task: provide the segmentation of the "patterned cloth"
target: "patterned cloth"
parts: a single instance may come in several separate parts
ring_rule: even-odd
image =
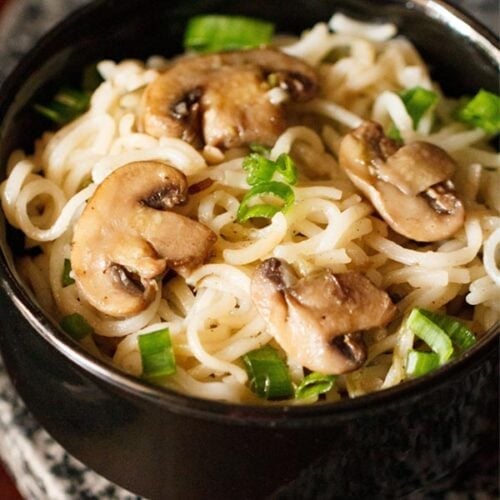
[[[23,404],[8,379],[0,359],[0,457],[10,470],[17,483],[20,493],[28,500],[60,500],[87,499],[140,500],[141,498],[130,493],[106,480],[69,455],[41,428]],[[31,48],[35,41],[61,18],[89,0],[11,0],[0,21],[0,84],[12,68],[18,59]],[[499,498],[498,483],[498,442],[494,439],[484,444],[482,451],[473,457],[450,477],[419,492],[414,493],[405,500],[495,500]],[[493,32],[499,34],[499,8],[496,0],[455,0],[455,4],[460,5],[488,25]],[[496,435],[497,431],[494,427],[491,434]]]

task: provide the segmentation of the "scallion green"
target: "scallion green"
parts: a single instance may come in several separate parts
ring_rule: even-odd
[[[75,283],[75,281],[70,275],[72,269],[70,260],[66,258],[65,260],[64,258],[62,277],[61,276],[62,287],[66,287]]]
[[[404,142],[399,129],[398,128],[394,123],[392,123],[389,128],[386,135],[391,139],[395,141],[400,144],[404,144],[402,143]]]
[[[176,363],[169,330],[168,327],[160,330],[148,333],[142,334],[138,336],[138,343],[142,364],[143,371],[142,375],[144,379],[152,380],[171,375],[176,372]]]
[[[435,324],[439,326],[448,336],[451,340],[453,345],[462,351],[466,350],[476,343],[476,337],[467,327],[457,320],[449,316],[443,314],[439,314],[431,311],[420,309],[420,313],[427,317],[429,319]]]
[[[292,185],[296,184],[298,175],[297,170],[295,163],[290,155],[285,153],[283,153],[278,156],[275,163],[276,165],[276,172],[283,177],[283,178],[288,184]]]
[[[73,338],[78,341],[82,340],[86,336],[93,333],[93,329],[86,320],[83,316],[78,313],[73,313],[62,318],[60,322],[61,328]]]
[[[259,397],[267,399],[284,399],[293,396],[294,390],[286,364],[281,358],[276,350],[270,346],[266,346],[261,348],[253,350],[243,356],[243,361],[250,380],[250,387]]]
[[[252,152],[243,159],[243,169],[248,172],[247,181],[248,185],[255,185],[259,183],[271,181],[276,172],[280,177],[280,179],[291,185],[296,184],[298,175],[295,163],[289,154],[285,153],[280,154],[278,158],[274,161],[269,159],[267,153]]]
[[[69,87],[63,87],[48,104],[35,104],[34,109],[42,115],[60,125],[66,124],[85,112],[88,109],[90,101],[90,93]]]
[[[440,364],[439,356],[433,352],[422,352],[414,350],[409,350],[406,363],[406,374],[411,377],[416,377],[424,375],[438,368]]]
[[[435,369],[449,360],[454,353],[454,348],[457,348],[459,352],[470,348],[476,341],[474,334],[464,325],[459,321],[449,316],[419,308],[414,308],[410,314],[407,321],[407,325],[414,333],[418,337],[424,341],[431,349],[432,353],[411,350],[408,355],[406,369],[407,374],[411,377],[423,375]]]
[[[253,186],[245,195],[242,200],[237,212],[237,220],[243,222],[251,218],[258,217],[272,218],[279,210],[284,212],[293,204],[295,197],[293,190],[287,185],[283,183],[274,181],[262,182]],[[263,195],[271,195],[281,199],[284,202],[282,206],[271,204],[265,204],[249,205],[251,199]]]
[[[437,102],[438,95],[434,92],[418,86],[406,90],[400,93],[400,96],[413,123],[413,128],[416,130],[422,117],[427,111],[430,108]]]
[[[449,360],[453,353],[453,348],[451,340],[444,330],[430,319],[425,313],[425,311],[419,308],[414,308],[410,314],[407,321],[407,325],[414,333],[418,337],[424,341],[439,357],[440,364],[444,364]]]
[[[247,183],[250,185],[254,185],[261,182],[266,182],[271,180],[276,170],[276,164],[260,153],[254,152],[245,157],[243,161],[243,169],[248,172],[247,179]]]
[[[473,98],[460,107],[457,113],[457,118],[461,121],[468,124],[482,129],[489,133],[495,134],[500,132],[500,96],[482,89]]]
[[[200,52],[212,52],[243,49],[248,49],[268,44],[270,42],[274,32],[274,24],[263,20],[241,16],[209,15],[203,15],[191,18],[188,23],[184,37],[184,48]]]
[[[299,399],[304,399],[323,394],[331,390],[335,382],[336,378],[334,375],[326,375],[316,372],[312,372],[303,378],[299,385],[295,388],[295,397]]]
[[[249,146],[250,150],[255,153],[257,153],[266,157],[269,157],[269,154],[271,150],[271,148],[267,146],[254,142],[252,142]]]

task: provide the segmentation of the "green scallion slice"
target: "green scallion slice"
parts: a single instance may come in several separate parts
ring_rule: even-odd
[[[252,142],[249,146],[250,150],[255,153],[257,153],[266,157],[268,157],[271,150],[271,148],[267,146],[265,146],[255,142]]]
[[[184,37],[184,48],[200,52],[212,52],[253,48],[267,44],[270,42],[274,32],[274,25],[269,22],[257,19],[241,16],[207,15],[192,17],[188,23]]]
[[[248,172],[247,179],[247,183],[250,185],[254,185],[262,182],[266,182],[271,180],[276,170],[276,164],[261,154],[254,152],[245,157],[243,161],[243,169]]]
[[[296,388],[295,393],[295,397],[299,399],[304,399],[323,394],[331,390],[335,382],[336,378],[334,375],[326,375],[316,372],[312,372],[302,379],[301,383]]]
[[[58,103],[53,101],[46,105],[39,104],[35,104],[34,108],[38,113],[51,121],[55,122],[56,124],[63,125],[69,122],[73,117],[66,107],[61,105]]]
[[[78,341],[82,340],[86,336],[93,333],[93,329],[86,320],[83,316],[78,313],[73,313],[62,318],[60,322],[61,328],[73,338]]]
[[[238,221],[243,222],[254,217],[260,217],[271,218],[279,211],[285,212],[294,203],[295,197],[293,190],[287,185],[283,183],[274,181],[262,182],[252,187],[244,196],[238,209],[237,216]],[[272,195],[283,200],[284,204],[280,206],[269,204],[261,204],[249,206],[250,199],[261,195]]]
[[[70,275],[72,269],[71,265],[71,261],[68,259],[64,259],[63,270],[61,280],[63,288],[64,287],[66,287],[75,283],[75,281]]]
[[[294,185],[297,181],[298,174],[297,173],[297,169],[293,160],[289,154],[283,153],[280,154],[275,163],[276,165],[276,170],[283,178],[288,184]]]
[[[171,341],[169,329],[165,328],[160,330],[148,333],[142,334],[138,336],[138,343],[143,369],[143,378],[150,380],[156,379],[174,374],[176,371],[175,357]]]
[[[461,121],[468,124],[482,129],[489,133],[495,134],[500,132],[500,96],[488,91],[481,89],[476,95],[458,110],[457,114],[457,118]]]
[[[242,222],[252,218],[257,218],[272,219],[276,213],[280,211],[280,207],[275,205],[267,204],[260,204],[250,207],[246,208],[244,212],[238,210],[238,221]]]
[[[426,374],[438,368],[440,364],[439,356],[433,352],[422,352],[414,350],[410,350],[408,353],[406,365],[406,374],[411,377],[418,377]]]
[[[476,343],[476,337],[466,326],[452,317],[426,310],[421,309],[420,312],[435,324],[439,326],[448,336],[451,340],[453,345],[461,351],[466,350]]]
[[[255,185],[263,182],[267,182],[271,181],[276,171],[281,176],[282,180],[289,184],[296,184],[298,175],[297,169],[293,160],[290,155],[283,153],[274,161],[269,159],[266,154],[253,152],[244,158],[243,163],[243,169],[248,172],[247,181],[249,185]]]
[[[404,142],[399,129],[394,123],[392,123],[386,135],[391,139],[395,141],[400,144],[403,144]]]
[[[52,101],[47,104],[35,104],[34,109],[42,115],[60,125],[64,125],[81,115],[88,109],[90,101],[90,93],[76,89],[67,87],[63,87],[54,97]]]
[[[89,93],[73,88],[68,87],[64,87],[55,95],[54,100],[67,107],[77,112],[82,112],[88,108],[89,102]]]
[[[249,352],[242,357],[250,380],[250,387],[259,397],[267,399],[282,399],[291,397],[294,393],[293,385],[286,364],[281,358],[276,350],[270,346],[266,346]]]
[[[434,105],[437,102],[438,96],[435,92],[417,86],[400,93],[400,96],[412,120],[414,129],[417,129],[419,122],[428,109]]]
[[[449,360],[453,353],[453,348],[452,343],[449,337],[443,329],[429,318],[422,309],[414,308],[410,314],[407,321],[407,325],[414,333],[418,337],[424,341],[439,357],[440,364],[444,364]]]

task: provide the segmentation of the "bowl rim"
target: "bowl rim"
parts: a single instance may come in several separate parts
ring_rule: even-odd
[[[183,394],[167,388],[152,385],[94,357],[62,330],[44,312],[32,294],[22,283],[10,259],[10,250],[3,241],[0,256],[0,287],[24,318],[47,343],[65,357],[67,361],[81,372],[90,375],[99,384],[109,385],[144,401],[152,402],[169,411],[214,421],[232,422],[239,425],[276,426],[291,427],[309,425],[328,425],[335,418],[352,418],[352,415],[367,411],[385,411],[390,406],[399,405],[401,400],[416,397],[424,397],[426,393],[437,389],[450,379],[458,377],[463,371],[478,365],[495,350],[496,341],[500,333],[500,322],[491,328],[476,344],[457,359],[450,362],[429,374],[377,392],[342,401],[309,405],[295,405],[279,403],[268,405],[234,403],[204,399]],[[484,51],[494,64],[500,65],[498,40],[487,28],[456,6],[442,0],[396,0],[408,9],[416,9],[444,24],[448,24],[451,30],[458,32]],[[20,76],[33,73],[31,60],[68,26],[106,2],[106,0],[95,0],[76,9],[40,38],[33,48],[27,52],[6,79],[0,89],[0,119],[4,119],[9,107],[9,96],[14,96]],[[6,224],[3,214],[0,220],[0,232],[4,233]],[[395,1],[389,0],[386,5]]]

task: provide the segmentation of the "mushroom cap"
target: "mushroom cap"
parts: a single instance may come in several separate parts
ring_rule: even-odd
[[[198,266],[206,260],[216,239],[215,234],[203,224],[169,210],[187,200],[187,181],[184,174],[168,164],[158,161],[131,162],[116,170],[99,185],[74,227],[71,255],[72,268],[79,291],[88,302],[101,312],[116,317],[125,317],[145,309],[154,298],[158,287],[157,280],[170,268],[182,273]]]
[[[142,100],[142,111],[139,127],[154,137],[168,136],[179,137],[198,146],[205,144],[227,148],[240,146],[255,142],[271,146],[286,127],[285,115],[281,105],[272,104],[267,94],[269,86],[266,82],[269,75],[273,74],[278,85],[288,91],[292,100],[306,100],[313,97],[318,87],[314,70],[305,63],[293,57],[271,49],[256,49],[203,55],[181,57],[146,88]]]
[[[386,161],[377,166],[377,174],[380,179],[396,187],[405,194],[415,196],[434,185],[445,181],[453,175],[456,165],[452,159],[444,150],[433,144],[422,141],[415,141],[400,148],[393,154],[387,157]]]
[[[299,362],[308,369],[327,374],[340,374],[352,371],[360,367],[366,359],[366,349],[363,342],[361,331],[387,324],[394,316],[396,309],[386,292],[377,288],[363,274],[356,272],[337,274],[328,269],[300,278],[287,263],[278,259],[272,258],[263,262],[256,271],[252,280],[252,298],[259,312],[266,322],[272,334],[290,358]]]
[[[413,240],[425,242],[439,241],[450,236],[463,226],[465,214],[463,205],[456,195],[450,179],[457,165],[443,149],[429,143],[419,141],[397,148],[396,144],[385,136],[380,125],[373,122],[366,122],[342,139],[339,150],[339,163],[344,169],[353,183],[368,197],[378,212],[394,231]]]

